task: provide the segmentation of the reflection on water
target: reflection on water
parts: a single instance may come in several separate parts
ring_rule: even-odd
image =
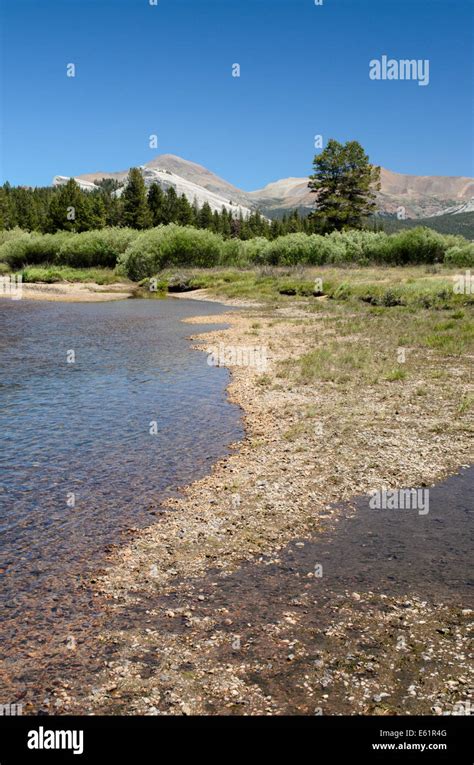
[[[134,300],[92,304],[47,303],[0,300],[0,428],[2,448],[0,456],[1,604],[7,638],[21,645],[27,626],[41,636],[43,628],[56,627],[59,616],[79,616],[78,588],[82,575],[95,566],[106,545],[120,541],[125,530],[157,520],[149,512],[166,494],[204,474],[230,443],[241,437],[240,410],[225,399],[228,370],[208,367],[205,354],[190,350],[189,334],[210,328],[183,324],[180,319],[188,316],[216,314],[216,323],[223,308],[215,304],[176,300]]]

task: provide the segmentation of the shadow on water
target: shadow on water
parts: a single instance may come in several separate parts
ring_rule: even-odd
[[[220,577],[218,571],[212,571],[194,587],[210,594],[213,610],[224,607],[230,611],[234,632],[244,628],[248,620],[278,622],[291,600],[309,586],[314,596],[314,616],[326,622],[322,615],[325,606],[348,592],[371,593],[405,597],[416,596],[430,602],[461,606],[473,606],[472,558],[474,519],[472,492],[474,485],[474,467],[470,467],[430,488],[429,514],[419,515],[416,510],[375,510],[370,508],[368,497],[358,497],[353,503],[342,506],[338,521],[329,518],[321,532],[309,539],[294,540],[276,556],[264,556],[258,561],[247,562],[229,576]],[[320,565],[322,569],[322,577],[313,575]],[[219,577],[219,587],[215,587],[215,578]],[[172,599],[168,599],[168,607],[173,607]]]
[[[383,664],[379,682],[394,682],[392,702],[399,711],[426,712],[426,706],[419,707],[417,698],[408,703],[403,695],[418,670],[424,673],[422,657],[415,651],[410,656],[410,667],[403,665],[403,653],[394,653],[401,663],[392,674],[393,650],[385,667],[384,656],[392,649],[404,619],[399,613],[393,622],[384,622],[395,606],[402,611],[417,602],[420,633],[417,642],[426,648],[443,633],[442,664],[436,667],[443,676],[454,650],[450,638],[453,622],[442,622],[446,604],[451,615],[472,604],[471,556],[473,523],[472,500],[474,470],[471,466],[430,489],[429,513],[420,516],[416,510],[371,510],[368,497],[359,497],[352,503],[339,507],[338,515],[326,519],[322,530],[310,538],[294,540],[276,554],[245,562],[235,571],[227,575],[219,569],[208,571],[203,577],[177,582],[175,589],[167,594],[137,592],[133,602],[116,603],[107,621],[108,630],[121,638],[104,643],[102,664],[106,661],[119,665],[128,660],[145,683],[134,689],[126,686],[108,698],[101,712],[131,712],[145,690],[147,679],[166,677],[169,656],[160,637],[176,639],[172,660],[183,674],[196,671],[194,661],[217,674],[235,666],[239,675],[274,700],[281,713],[313,714],[316,701],[306,693],[304,678],[322,670],[313,683],[325,682],[323,660],[335,668],[356,666],[359,680],[366,670],[364,657],[371,657]],[[345,686],[339,683],[326,707],[333,714],[354,714]],[[229,713],[229,706],[215,698],[207,700],[209,713]],[[155,644],[138,638],[148,627],[156,636]],[[297,645],[298,660],[289,662],[290,645]],[[161,711],[169,712],[165,680]],[[193,614],[192,628],[185,616],[169,619],[168,614]],[[232,707],[232,713],[243,714],[248,707]],[[83,689],[76,689],[75,695],[80,707]],[[235,636],[243,650],[235,650]],[[322,565],[322,577],[314,573]]]
[[[340,522],[335,530],[327,536],[306,542],[303,548],[289,547],[287,560],[312,570],[317,562],[322,564],[325,587],[336,593],[348,588],[360,591],[367,590],[395,595],[412,593],[431,600],[468,601],[473,595],[472,562],[474,519],[473,497],[474,479],[473,466],[429,489],[429,505],[427,514],[422,514],[416,509],[370,509],[368,496],[355,499],[355,512]]]

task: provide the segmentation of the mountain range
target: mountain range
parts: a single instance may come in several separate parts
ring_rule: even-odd
[[[146,185],[157,182],[164,188],[174,186],[178,194],[185,194],[192,203],[195,199],[200,206],[207,201],[213,210],[221,210],[222,205],[236,214],[241,212],[245,215],[258,208],[267,217],[278,217],[295,208],[307,213],[314,205],[314,195],[308,190],[308,177],[292,177],[272,182],[261,189],[248,192],[238,188],[201,165],[171,154],[162,154],[143,165],[141,169]],[[381,215],[394,216],[401,207],[409,220],[440,215],[474,211],[474,178],[458,176],[419,176],[396,173],[381,167],[381,188],[377,195],[377,206]],[[97,181],[104,178],[114,179],[124,185],[129,170],[115,172],[101,171],[80,175],[74,178],[83,189],[93,189]],[[54,176],[53,185],[61,185],[68,181],[68,176]]]

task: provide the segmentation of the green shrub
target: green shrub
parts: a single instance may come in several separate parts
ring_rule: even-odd
[[[338,266],[353,265],[385,264],[394,266],[424,263],[434,269],[439,264],[464,268],[474,267],[474,245],[460,236],[444,235],[427,228],[420,227],[403,230],[393,234],[363,230],[348,230],[323,236],[316,234],[292,233],[269,241],[261,236],[243,241],[235,239],[224,240],[221,236],[210,231],[171,224],[143,231],[126,228],[107,228],[79,233],[62,231],[51,234],[30,233],[17,229],[0,232],[0,260],[14,270],[34,265],[57,265],[79,268],[100,267],[117,268],[117,274],[129,276],[138,280],[150,276],[167,267],[192,267],[231,266],[243,268],[258,265],[268,268],[273,267],[318,266],[326,264]]]
[[[0,260],[9,264],[12,269],[17,269],[29,265],[45,264],[68,265],[76,267],[114,267],[119,257],[138,234],[135,230],[127,228],[111,228],[80,233],[68,232],[57,232],[53,234],[26,233],[22,232],[10,237],[6,237],[0,247]]]
[[[26,233],[14,238],[7,240],[0,248],[0,260],[8,263],[12,269],[17,269],[26,265],[55,262],[58,253],[62,244],[70,234],[62,232],[60,233],[50,234]]]
[[[445,261],[446,265],[468,268],[474,267],[474,244],[466,244],[454,245],[447,250],[445,257]]]
[[[16,239],[26,234],[27,232],[18,227],[11,229],[6,229],[0,230],[0,246],[7,242],[13,240],[11,239]]]
[[[93,282],[99,284],[110,284],[117,281],[115,273],[112,269],[97,268],[85,269],[77,269],[67,266],[56,266],[30,266],[22,270],[22,277],[24,282],[42,282],[46,283],[67,282]]]
[[[240,242],[241,248],[240,247],[239,261],[237,264],[242,266],[247,265],[252,265],[261,262],[262,253],[263,253],[269,243],[267,239],[263,237],[256,237],[254,238]]]
[[[276,266],[281,265],[295,265],[299,263],[309,263],[311,250],[311,237],[303,233],[292,233],[278,238],[267,243],[258,254],[255,262],[258,262]]]
[[[232,238],[223,241],[220,264],[226,266],[233,266],[242,267],[249,266],[262,261],[261,254],[268,243],[267,239],[263,237],[257,237],[247,240],[241,240]]]
[[[232,238],[223,241],[220,264],[224,266],[231,265],[245,265],[244,241]]]
[[[393,289],[388,289],[383,292],[381,300],[381,305],[385,307],[392,307],[398,305],[402,305],[403,301],[401,296],[397,290]]]
[[[352,296],[352,292],[351,287],[348,283],[344,282],[332,289],[331,293],[331,297],[337,300],[348,300]]]
[[[353,230],[339,232],[334,232],[327,237],[330,247],[328,262],[336,264],[354,263],[360,265],[378,261],[382,259],[387,236],[384,232],[377,232]]]
[[[259,251],[255,262],[265,263],[274,266],[297,265],[295,264],[316,265],[331,264],[338,265],[347,263],[366,264],[383,258],[383,248],[387,238],[387,234],[364,231],[349,231],[345,232],[337,232],[324,236],[313,234],[309,236],[303,233],[288,234],[269,242]]]
[[[26,283],[42,282],[47,283],[57,283],[65,281],[64,276],[60,269],[56,268],[53,266],[46,268],[36,267],[32,267],[24,268],[22,271],[22,280]]]
[[[96,267],[106,267],[113,268],[120,257],[131,243],[139,236],[136,230],[129,228],[109,228],[111,229],[95,230],[79,233],[70,233],[62,244],[58,254],[56,262],[62,265],[67,265],[79,268]]]
[[[345,257],[345,250],[341,239],[326,235],[324,236],[314,234],[309,237],[309,245],[310,249],[308,255],[308,265],[322,265],[328,263],[336,264],[344,261]]]
[[[268,243],[259,254],[256,261],[273,265],[294,265],[299,263],[313,265],[331,264],[335,265],[354,264],[361,266],[373,263],[384,263],[394,265],[404,265],[422,263],[432,264],[444,262],[447,251],[451,252],[450,262],[457,265],[471,265],[474,247],[461,238],[444,236],[428,228],[418,227],[390,235],[383,232],[375,232],[363,230],[348,230],[324,236],[313,234],[309,236],[302,233],[290,234],[278,238]]]
[[[284,278],[280,280],[278,287],[278,293],[284,295],[293,295],[309,297],[315,295],[315,286],[313,281],[300,279]]]
[[[387,263],[399,265],[422,263],[432,263],[443,262],[448,245],[444,236],[428,228],[418,227],[387,236],[382,247],[382,260]]]
[[[210,267],[218,265],[223,253],[223,238],[207,230],[203,230],[171,224],[167,226],[162,226],[139,234],[120,259],[119,266],[131,279],[138,280],[154,275],[162,269],[176,265],[183,266]]]

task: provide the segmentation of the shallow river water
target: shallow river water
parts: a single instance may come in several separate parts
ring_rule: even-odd
[[[230,376],[226,369],[208,366],[205,354],[192,349],[189,335],[217,327],[223,308],[213,303],[169,299],[165,300],[135,300],[82,304],[2,300],[0,304],[0,556],[2,632],[8,646],[7,660],[15,664],[16,647],[38,649],[49,629],[57,629],[62,617],[81,618],[81,598],[78,589],[85,574],[96,567],[108,545],[122,542],[127,530],[157,521],[153,513],[162,498],[209,471],[210,464],[228,451],[229,444],[242,436],[241,409],[229,403],[224,392]],[[180,321],[188,316],[216,315],[216,325],[189,325]]]

